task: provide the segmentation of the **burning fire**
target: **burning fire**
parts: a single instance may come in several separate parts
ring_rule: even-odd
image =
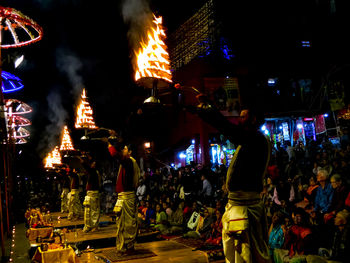
[[[170,67],[169,56],[166,50],[166,46],[162,39],[164,39],[166,36],[162,27],[162,17],[154,17],[153,23],[156,25],[148,32],[148,35],[147,43],[140,42],[141,47],[136,55],[137,59],[137,69],[135,75],[135,81],[143,77],[153,77],[163,79],[169,82],[172,82],[171,77]]]
[[[71,138],[69,133],[68,128],[67,126],[64,126],[63,134],[61,143],[60,147],[60,151],[71,150],[75,150],[73,146]]]
[[[53,165],[58,165],[62,163],[61,160],[61,154],[60,154],[58,146],[56,146],[53,151],[49,153],[45,159],[45,168],[52,168],[55,166]]]
[[[75,126],[75,128],[80,128],[97,129],[97,127],[95,124],[93,117],[93,113],[92,109],[87,100],[86,92],[85,89],[83,89],[79,106],[77,108],[77,116]]]

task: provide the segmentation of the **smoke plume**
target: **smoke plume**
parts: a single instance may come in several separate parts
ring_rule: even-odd
[[[49,151],[53,150],[53,148],[59,144],[59,138],[64,125],[65,125],[68,115],[67,111],[63,108],[61,95],[57,87],[52,89],[52,90],[47,97],[48,107],[47,117],[50,122],[45,128],[42,134],[41,140],[38,146],[38,151],[44,154],[44,152],[46,153]]]
[[[144,39],[147,32],[147,28],[151,25],[153,17],[152,16],[152,12],[150,8],[148,0],[124,0],[122,7],[122,14],[124,22],[129,26],[128,34],[127,35],[131,48],[138,51],[140,40]]]

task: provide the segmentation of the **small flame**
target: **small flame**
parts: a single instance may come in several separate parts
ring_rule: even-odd
[[[79,106],[77,108],[77,116],[75,126],[76,128],[80,128],[97,129],[97,127],[95,124],[93,117],[93,112],[91,107],[88,102],[85,89],[83,89]]]
[[[74,149],[71,138],[69,133],[68,128],[67,126],[64,126],[63,134],[61,143],[60,148],[61,151],[70,150],[74,150]]]
[[[166,46],[162,39],[164,39],[166,35],[162,27],[162,17],[158,17],[154,16],[153,22],[155,25],[148,33],[147,44],[142,42],[140,43],[141,47],[136,55],[137,59],[137,69],[135,75],[135,81],[143,77],[153,77],[163,79],[169,82],[172,82],[171,77],[170,67],[169,56],[166,50]]]
[[[52,152],[48,153],[47,157],[45,159],[45,168],[53,168],[55,164],[56,165],[62,164],[61,159],[61,154],[60,154],[58,146],[56,146]]]

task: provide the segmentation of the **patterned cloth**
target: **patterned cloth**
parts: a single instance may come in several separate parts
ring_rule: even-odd
[[[84,223],[85,225],[83,231],[88,231],[94,228],[97,228],[99,224],[100,214],[100,203],[99,192],[97,191],[87,191],[87,195],[85,197],[84,204],[83,202],[84,208]]]

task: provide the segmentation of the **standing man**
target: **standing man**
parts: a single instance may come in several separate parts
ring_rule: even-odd
[[[69,196],[68,207],[69,212],[68,213],[68,220],[78,220],[82,213],[82,206],[80,202],[79,193],[79,178],[77,173],[75,169],[71,170],[69,168],[70,186],[70,193],[67,195]]]
[[[62,190],[61,195],[61,213],[68,213],[68,203],[69,199],[68,198],[68,194],[70,190],[70,181],[68,176],[68,172],[65,167],[60,171],[61,179],[61,186]]]
[[[132,151],[130,145],[126,145],[120,150],[110,144],[107,138],[103,140],[108,143],[108,149],[112,157],[117,158],[120,164],[116,182],[116,191],[118,195],[118,198],[113,211],[116,213],[116,221],[117,229],[116,244],[117,250],[123,253],[133,252],[138,228],[137,219],[137,203],[135,191],[138,185],[140,174],[140,169],[135,159],[131,155]]]
[[[266,263],[271,261],[267,244],[268,227],[264,205],[260,197],[260,193],[263,189],[263,181],[269,161],[271,153],[271,143],[260,131],[260,127],[264,122],[264,117],[259,111],[255,111],[253,106],[241,111],[239,124],[230,123],[220,112],[204,102],[202,94],[202,104],[194,110],[190,108],[189,110],[198,114],[202,119],[210,124],[217,129],[229,139],[237,147],[227,172],[226,183],[226,189],[228,192],[228,200],[222,220],[223,227],[222,234],[222,239],[226,262],[244,262],[248,263],[253,262]]]
[[[87,178],[86,189],[87,192],[83,203],[84,207],[84,224],[83,232],[96,231],[98,228],[100,216],[100,200],[99,196],[100,182],[100,178],[98,172],[96,168],[96,162],[93,160],[91,155],[87,152],[87,160],[80,159],[84,167],[87,174]]]

